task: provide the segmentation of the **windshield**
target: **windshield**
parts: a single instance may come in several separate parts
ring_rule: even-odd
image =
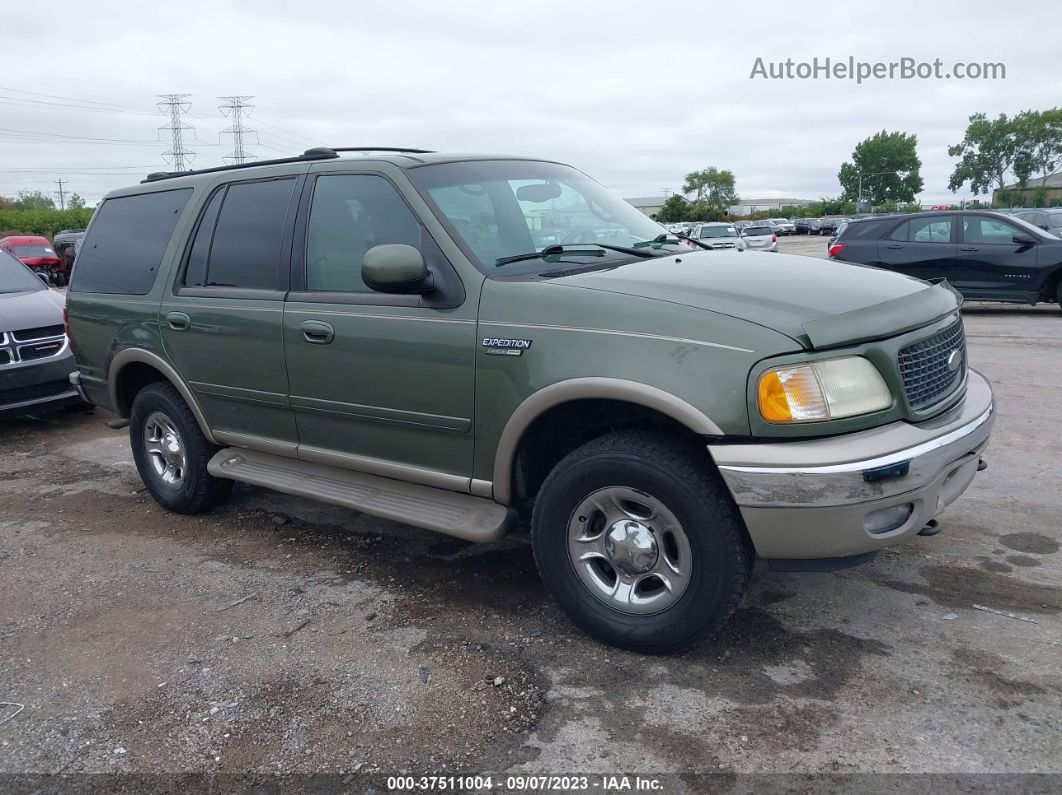
[[[701,228],[699,238],[714,238],[733,237],[737,235],[735,227],[731,226],[706,226]]]
[[[46,289],[41,279],[7,251],[0,249],[0,293],[7,293],[33,291]]]
[[[42,244],[23,244],[23,245],[13,245],[13,252],[17,257],[24,258],[40,258],[47,257],[56,258],[55,252],[50,246]]]
[[[547,162],[498,160],[494,161],[467,161],[416,167],[407,172],[428,194],[436,207],[482,266],[490,268],[498,267],[498,260],[541,251],[546,247],[569,244],[580,250],[598,244],[628,247],[668,234],[664,228],[575,168]],[[672,237],[654,245],[665,254],[692,245]],[[541,258],[532,258],[516,267],[506,267],[506,273],[541,269],[545,263]],[[594,262],[629,259],[632,255],[608,250]]]

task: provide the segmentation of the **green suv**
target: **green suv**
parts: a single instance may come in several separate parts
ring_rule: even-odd
[[[344,158],[334,149],[316,149],[294,158],[179,174],[157,174],[105,197],[86,232],[68,294],[69,327],[79,370],[72,379],[86,397],[129,425],[133,457],[148,490],[166,509],[193,514],[214,505],[238,481],[314,498],[477,542],[495,542],[514,528],[529,527],[535,558],[546,587],[574,622],[600,640],[633,650],[662,651],[688,646],[719,630],[743,597],[755,556],[784,568],[829,568],[852,564],[921,531],[972,482],[994,418],[991,387],[967,365],[959,298],[949,287],[870,268],[800,257],[708,252],[672,235],[573,167],[541,160],[375,150]]]

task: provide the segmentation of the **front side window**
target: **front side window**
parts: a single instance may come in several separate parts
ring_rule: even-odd
[[[367,251],[377,245],[390,244],[405,244],[421,249],[423,228],[392,184],[382,177],[371,175],[327,175],[318,178],[313,193],[307,230],[306,259],[307,289],[312,292],[373,292],[362,280],[361,268]]]
[[[565,245],[578,250],[600,246],[639,247],[648,254],[672,254],[679,250],[688,250],[692,244],[667,235],[666,229],[574,168],[543,161],[492,161],[469,161],[421,166],[407,170],[411,178],[426,193],[442,217],[481,264],[491,269],[507,264],[498,260],[539,252],[550,246]],[[506,268],[506,272],[542,269],[543,259],[534,259]],[[630,258],[632,254],[605,250],[596,262]]]
[[[290,201],[296,179],[291,177],[258,182],[236,183],[229,185],[220,206],[209,249],[205,276],[201,278],[203,286],[274,290],[278,289],[281,248]],[[195,251],[198,240],[193,245],[193,256]]]
[[[982,217],[965,217],[963,225],[964,229],[964,242],[981,245],[1004,245],[1013,246],[1013,237],[1019,230],[1010,224],[990,218]]]

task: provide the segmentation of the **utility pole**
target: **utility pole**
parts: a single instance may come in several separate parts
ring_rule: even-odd
[[[245,149],[244,140],[245,136],[258,135],[255,131],[246,127],[243,120],[245,115],[249,115],[255,106],[246,103],[254,96],[246,95],[217,97],[225,103],[218,108],[224,117],[232,119],[232,125],[227,129],[222,131],[221,134],[230,134],[233,138],[233,151],[223,158],[226,162],[238,164],[254,158]]]
[[[60,202],[60,209],[65,211],[65,197],[63,188],[64,184],[68,184],[68,181],[66,181],[61,178],[53,182],[58,185],[58,194]]]
[[[159,133],[166,131],[171,134],[171,148],[163,153],[163,157],[167,162],[172,164],[175,171],[184,171],[188,169],[188,165],[195,157],[195,153],[186,150],[184,143],[184,134],[185,130],[194,132],[193,128],[182,121],[182,114],[188,114],[191,104],[185,99],[190,94],[170,94],[156,95],[162,99],[157,105],[161,113],[169,116],[169,125],[158,128]]]

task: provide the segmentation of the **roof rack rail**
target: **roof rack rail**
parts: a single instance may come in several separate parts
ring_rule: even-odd
[[[328,147],[334,152],[371,152],[375,151],[384,152],[406,153],[415,154],[423,154],[434,153],[434,150],[429,150],[416,148],[398,147],[384,147]]]
[[[250,161],[242,163],[195,170],[176,172],[154,172],[148,174],[141,184],[185,176],[234,170],[262,166],[337,158],[338,156],[335,150],[327,147],[319,147],[306,150],[302,155],[292,157],[275,159]]]

